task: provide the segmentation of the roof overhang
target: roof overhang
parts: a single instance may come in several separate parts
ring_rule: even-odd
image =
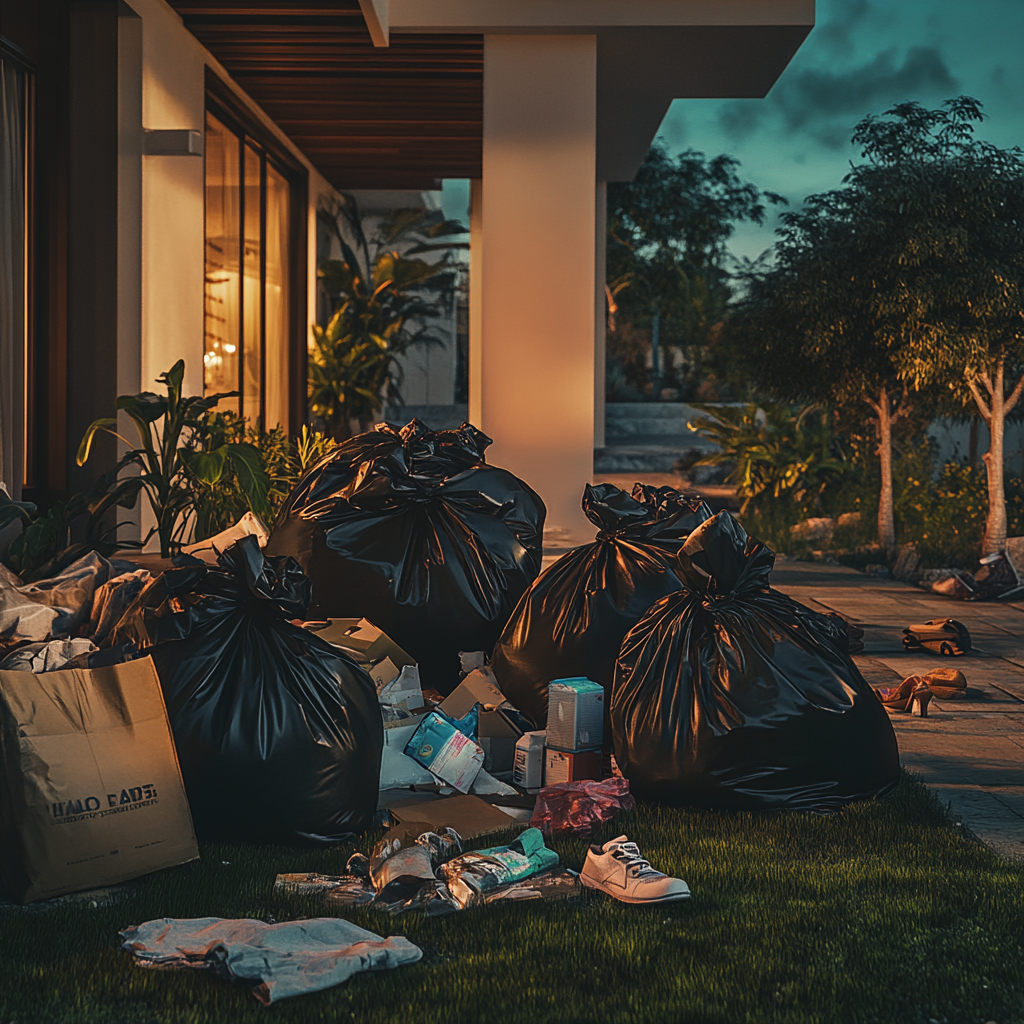
[[[766,95],[814,25],[815,0],[359,0],[376,46],[385,45],[392,34],[594,34],[598,45],[598,109],[597,176],[599,180],[629,180],[636,174],[673,98],[758,98]]]
[[[429,188],[440,178],[480,176],[483,124],[483,38],[490,34],[590,34],[597,36],[598,179],[616,181],[633,178],[673,98],[753,98],[765,96],[814,25],[814,0],[256,0],[168,0],[184,17],[185,24],[337,188]]]

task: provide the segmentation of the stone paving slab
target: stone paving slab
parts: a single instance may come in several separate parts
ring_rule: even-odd
[[[927,719],[890,711],[903,765],[931,787],[959,821],[1001,856],[1024,859],[1024,603],[958,603],[899,582],[867,577],[847,567],[783,560],[778,563],[771,582],[779,590],[817,610],[835,611],[864,628],[865,652],[853,658],[867,681],[874,687],[891,687],[907,675],[922,674],[934,667],[952,665],[963,671],[968,681],[967,700],[931,702]],[[902,650],[902,629],[911,623],[952,617],[966,624],[972,636],[972,652],[955,660]]]

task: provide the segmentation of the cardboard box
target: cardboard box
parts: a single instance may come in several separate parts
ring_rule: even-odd
[[[480,707],[478,722],[478,741],[485,754],[484,768],[488,772],[499,775],[513,772],[515,753],[515,744],[523,732],[508,713],[509,709],[513,710],[498,687],[493,673],[487,668],[473,670],[439,706],[439,710],[455,720],[462,720],[478,703]]]
[[[375,682],[380,702],[400,706],[413,711],[424,706],[418,666],[414,659],[381,630],[365,619],[340,618],[329,620],[325,628],[315,631],[320,638],[343,649],[359,664],[366,669]]]
[[[405,753],[461,793],[467,793],[483,765],[484,755],[481,748],[443,717],[434,711],[426,715],[405,749]]]
[[[545,753],[544,786],[560,783],[587,780],[599,780],[601,776],[601,751],[567,752],[548,748]]]
[[[0,888],[24,902],[112,884],[195,859],[199,855],[164,702],[151,658],[105,668],[68,670],[37,675],[29,672],[0,672]]]
[[[429,830],[435,831],[443,827],[452,827],[463,840],[513,827],[516,823],[511,817],[478,797],[470,795],[449,796],[445,797],[434,794],[422,794],[389,805],[388,809],[399,826],[411,826],[416,835]]]
[[[604,690],[600,685],[582,677],[555,680],[550,683],[548,694],[547,747],[564,751],[581,751],[601,748],[603,740],[604,712]]]

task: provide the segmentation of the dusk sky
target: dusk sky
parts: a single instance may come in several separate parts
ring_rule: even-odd
[[[807,195],[837,187],[859,152],[848,143],[852,128],[866,113],[880,113],[898,101],[915,100],[931,108],[960,93],[980,99],[988,117],[977,134],[1003,148],[1024,143],[1024,0],[817,0],[817,24],[766,99],[737,101],[685,100],[674,102],[659,132],[673,150],[696,148],[710,156],[725,152],[741,160],[740,174],[760,187],[785,195],[793,208]],[[735,253],[753,257],[772,244],[775,216],[761,228],[739,225],[730,246]]]
[[[741,160],[740,175],[759,186],[786,196],[792,209],[807,195],[837,187],[858,152],[848,143],[853,126],[867,113],[880,113],[898,101],[916,100],[932,108],[961,93],[982,101],[987,118],[978,135],[1004,147],[1024,144],[1024,0],[817,0],[817,24],[765,100],[678,100],[671,106],[659,133],[674,151],[694,147],[710,156],[725,152]],[[754,257],[773,244],[777,219],[774,209],[764,227],[739,225],[730,245],[735,254]],[[445,182],[443,206],[447,215],[465,220],[468,201],[468,182]]]

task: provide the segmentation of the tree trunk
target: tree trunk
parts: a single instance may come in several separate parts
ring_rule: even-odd
[[[989,506],[982,548],[983,556],[1006,550],[1007,519],[1004,486],[1004,433],[1006,412],[1004,394],[1004,363],[1000,360],[992,384],[989,421],[990,439],[989,449],[983,457],[987,472]]]
[[[1005,417],[1016,405],[1024,391],[1024,375],[1018,380],[1010,396],[1005,396],[1005,362],[1000,358],[991,377],[987,371],[967,379],[968,386],[984,421],[988,424],[990,435],[990,446],[983,458],[986,465],[989,503],[989,507],[982,547],[982,556],[1004,551],[1006,544],[1007,520],[1004,487],[1004,443]],[[979,380],[989,394],[987,401],[978,388]]]
[[[883,386],[879,392],[878,404],[871,403],[878,415],[879,441],[878,454],[880,459],[881,481],[878,512],[878,542],[888,551],[895,549],[896,543],[893,502],[892,459],[892,429],[893,421],[888,390]]]

